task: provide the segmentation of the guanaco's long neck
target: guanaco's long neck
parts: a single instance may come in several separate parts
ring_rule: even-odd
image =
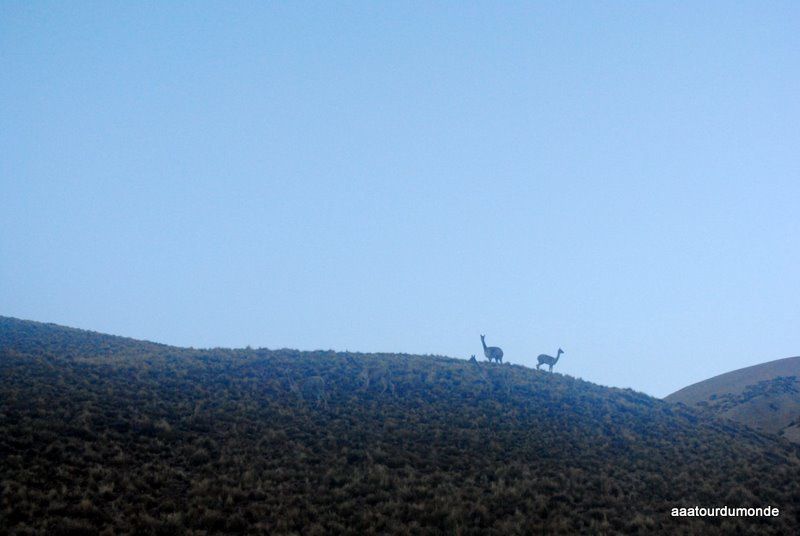
[[[486,351],[487,347],[485,343],[485,341],[482,337],[481,340],[484,351]]]
[[[557,362],[560,358],[561,352],[559,352],[556,357],[554,361],[554,364],[557,363]]]

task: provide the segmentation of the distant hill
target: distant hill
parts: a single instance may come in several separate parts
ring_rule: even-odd
[[[7,534],[395,534],[796,534],[800,528],[800,449],[791,443],[726,420],[625,389],[607,388],[566,376],[521,367],[432,356],[269,350],[183,349],[0,316],[0,533]],[[671,518],[672,507],[779,507],[779,518]]]
[[[796,443],[800,443],[800,357],[790,357],[732,371],[697,383],[684,388],[666,397],[667,402],[680,402],[706,410],[716,415],[731,419],[763,431],[780,435]]]

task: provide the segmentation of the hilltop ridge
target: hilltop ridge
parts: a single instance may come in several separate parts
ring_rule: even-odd
[[[701,409],[717,416],[733,420],[763,431],[776,434],[796,443],[800,443],[800,357],[789,357],[731,371],[688,386],[669,395],[664,399],[670,402],[678,402]]]
[[[797,448],[780,439],[627,389],[607,388],[574,378],[518,366],[471,362],[439,356],[340,353],[331,351],[187,349],[0,317],[0,468],[3,475],[0,532],[187,533],[364,533],[560,534],[632,532],[650,533],[791,533],[799,528],[797,505],[800,501],[800,465]],[[782,510],[779,518],[670,518],[670,508],[695,505],[776,506]]]

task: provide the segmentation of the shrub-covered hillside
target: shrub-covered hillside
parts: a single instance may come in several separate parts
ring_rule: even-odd
[[[210,534],[215,533],[324,534],[339,533],[572,534],[583,533],[786,534],[799,533],[800,475],[797,447],[785,441],[629,390],[605,388],[569,377],[517,367],[430,356],[253,350],[189,350],[49,325],[0,317],[0,533]],[[780,518],[670,518],[672,507],[693,506],[777,506]]]
[[[800,357],[792,357],[768,362],[722,374],[686,387],[666,397],[666,401],[682,403],[702,409],[714,415],[731,419],[762,431],[777,434],[800,445]]]

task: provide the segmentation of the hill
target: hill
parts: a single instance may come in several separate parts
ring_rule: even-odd
[[[800,443],[800,357],[790,357],[732,371],[697,383],[684,388],[666,397],[666,401],[679,402],[703,409],[719,416],[731,419],[766,432],[778,434],[796,443]]]
[[[654,534],[792,534],[800,528],[800,462],[796,445],[737,424],[626,389],[605,388],[574,378],[515,366],[481,363],[436,356],[341,353],[331,351],[184,349],[32,322],[0,317],[0,534],[181,534],[241,533],[286,534],[528,534],[631,533]],[[672,507],[780,507],[778,518],[715,517],[670,518]]]

